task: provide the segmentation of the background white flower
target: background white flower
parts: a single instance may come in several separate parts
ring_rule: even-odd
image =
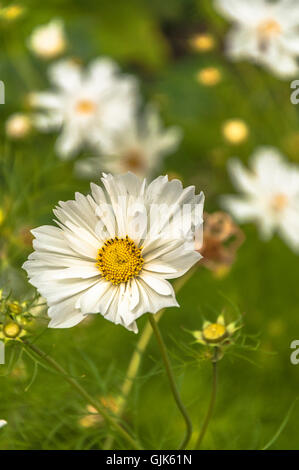
[[[49,74],[51,82],[57,87],[54,91],[35,93],[31,95],[31,105],[43,109],[45,113],[36,116],[36,126],[45,131],[61,129],[61,133],[56,146],[58,154],[63,158],[71,157],[81,149],[83,145],[89,144],[93,145],[105,138],[109,132],[122,128],[131,120],[134,113],[138,97],[136,80],[132,77],[120,74],[117,66],[111,59],[96,59],[85,72],[75,61],[64,60],[50,67]]]
[[[202,257],[194,249],[194,233],[202,223],[203,194],[195,195],[195,188],[191,186],[184,189],[179,180],[168,181],[167,176],[157,178],[149,184],[130,173],[119,176],[106,175],[101,179],[106,191],[99,186],[91,184],[92,195],[84,196],[78,192],[74,201],[60,202],[54,211],[58,226],[43,226],[32,231],[35,237],[34,246],[35,250],[24,265],[31,282],[47,300],[49,307],[50,327],[70,327],[80,322],[88,313],[100,313],[108,320],[137,332],[136,319],[146,312],[155,313],[165,307],[178,306],[172,286],[167,280],[181,276]],[[189,217],[184,217],[178,225],[178,218],[188,203],[190,210]],[[161,207],[160,216],[153,210]]]
[[[66,40],[63,21],[58,19],[53,19],[48,24],[40,26],[34,29],[28,41],[28,46],[33,53],[45,59],[51,59],[60,55],[65,51],[66,47]]]
[[[128,124],[127,126],[109,136],[98,146],[101,153],[98,157],[87,158],[76,163],[76,171],[78,176],[92,178],[98,175],[102,170],[118,174],[130,171],[141,177],[152,175],[153,172],[159,168],[162,158],[167,154],[175,150],[181,139],[182,133],[178,127],[174,127],[164,130],[157,110],[149,105],[144,115],[140,116],[136,114]]]
[[[32,119],[28,115],[21,113],[15,113],[10,115],[5,123],[5,127],[6,133],[9,138],[16,139],[20,139],[24,138],[31,132],[32,128]]]
[[[6,425],[7,425],[7,421],[6,421],[2,419],[0,419],[0,429]]]
[[[298,167],[285,161],[283,157],[277,149],[270,147],[262,147],[256,151],[252,158],[251,166],[253,171],[248,170],[237,160],[232,160],[229,165],[230,174],[236,188],[242,192],[244,196],[222,196],[222,204],[239,222],[256,221],[264,239],[269,239],[275,230],[295,251],[299,251],[299,171]]]
[[[286,78],[294,76],[299,71],[296,58],[299,54],[299,5],[298,1],[292,0],[280,0],[276,1],[260,0],[215,0],[215,6],[223,15],[234,22],[234,24],[227,38],[227,53],[233,59],[240,59],[247,58],[251,59],[255,62],[266,66],[274,73],[282,78]]]

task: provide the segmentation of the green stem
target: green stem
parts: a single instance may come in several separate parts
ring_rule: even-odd
[[[184,438],[179,448],[181,450],[185,449],[190,439],[192,432],[192,425],[191,421],[183,404],[178,390],[176,385],[173,373],[171,367],[168,355],[167,350],[162,337],[156,321],[153,315],[149,313],[149,321],[157,340],[168,378],[171,390],[175,401],[184,419],[186,426],[186,433]]]
[[[153,332],[151,325],[147,323],[139,337],[129,363],[124,381],[121,387],[121,392],[117,411],[115,415],[121,418],[126,406],[127,400],[132,388],[140,367],[142,356],[152,336]],[[174,287],[176,294],[181,290],[186,283],[192,276],[197,269],[197,265],[191,269],[182,277],[178,279],[174,282]],[[111,449],[113,444],[113,436],[108,436],[104,445],[104,449]],[[156,322],[159,321],[164,313],[165,309],[163,309],[155,315]]]
[[[67,382],[89,403],[101,414],[104,418],[119,434],[123,438],[131,445],[133,449],[140,450],[141,448],[124,428],[120,426],[116,419],[107,412],[105,408],[86,391],[75,379],[68,375],[66,371],[51,357],[46,353],[40,349],[35,345],[26,340],[27,339],[21,338],[23,344],[51,366],[55,370],[62,375]]]
[[[195,449],[199,449],[202,442],[206,433],[207,429],[213,413],[216,399],[217,385],[217,360],[213,360],[212,363],[213,371],[212,384],[212,388],[211,397],[207,413],[200,433],[195,446]]]

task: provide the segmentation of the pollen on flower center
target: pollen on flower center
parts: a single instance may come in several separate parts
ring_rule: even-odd
[[[112,239],[108,239],[103,246],[98,252],[96,265],[106,280],[116,285],[125,282],[134,277],[139,273],[142,268],[144,261],[141,255],[142,247],[138,248],[134,242],[127,235],[126,238],[120,238],[116,237]]]
[[[272,19],[264,21],[259,25],[258,29],[260,34],[267,37],[270,36],[278,34],[281,32],[281,27],[279,23],[275,20]]]
[[[202,333],[204,338],[207,342],[216,342],[220,341],[226,337],[227,333],[225,326],[218,323],[211,323],[213,324],[209,324],[206,328],[205,327]]]
[[[83,99],[79,101],[78,102],[76,105],[76,111],[81,114],[91,114],[95,109],[95,105],[91,100]]]
[[[271,206],[273,210],[277,212],[281,211],[287,206],[288,200],[287,196],[286,195],[282,193],[277,193],[273,198],[271,202]]]

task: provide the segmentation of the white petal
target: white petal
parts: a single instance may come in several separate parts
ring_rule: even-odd
[[[139,277],[144,281],[154,290],[159,294],[167,296],[168,295],[172,295],[173,293],[173,289],[170,283],[169,282],[159,278],[151,275],[143,271]]]
[[[147,271],[151,271],[159,273],[166,279],[171,279],[179,277],[183,275],[197,262],[201,259],[201,255],[195,251],[185,251],[182,247],[172,250],[171,250],[156,260],[155,259],[149,263],[145,262],[143,269]],[[156,267],[156,262],[158,265],[158,270]],[[159,265],[159,261],[161,264]]]
[[[80,301],[80,306],[82,313],[100,313],[100,304],[102,296],[107,293],[111,289],[112,290],[111,284],[105,280],[102,279],[98,282],[85,293],[81,296]]]
[[[238,189],[247,194],[256,194],[256,181],[253,175],[247,170],[244,167],[237,158],[230,161],[228,167],[229,172],[234,184]]]
[[[78,88],[81,84],[81,73],[80,66],[73,61],[69,60],[62,60],[57,63],[51,66],[49,72],[50,80],[59,88],[68,92],[74,92],[74,89]]]
[[[64,159],[71,159],[80,148],[82,144],[82,139],[78,130],[73,127],[69,127],[64,129],[59,137],[56,142],[56,149],[59,156]]]
[[[235,196],[222,196],[221,200],[221,204],[223,208],[233,215],[238,221],[243,222],[249,221],[257,217],[259,213],[258,212],[256,206],[249,201],[243,200]]]

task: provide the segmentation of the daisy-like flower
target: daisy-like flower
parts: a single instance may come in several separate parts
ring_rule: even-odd
[[[239,222],[256,221],[264,239],[269,239],[275,230],[295,251],[299,251],[299,171],[298,167],[285,161],[283,157],[277,149],[269,147],[262,147],[254,153],[251,164],[252,171],[247,170],[238,160],[232,160],[229,165],[229,171],[235,186],[242,192],[244,196],[223,196],[222,201],[223,205]]]
[[[148,176],[158,169],[162,159],[165,155],[175,150],[181,138],[181,132],[179,128],[175,127],[166,130],[162,130],[161,121],[158,113],[153,107],[149,107],[146,112],[141,118],[136,115],[128,124],[128,125],[112,135],[104,142],[100,146],[102,156],[94,157],[77,162],[76,167],[76,171],[79,176],[91,178],[102,170],[116,174],[123,173],[130,171],[141,177]]]
[[[295,58],[299,55],[299,6],[297,0],[280,0],[276,1],[264,0],[215,0],[216,7],[224,16],[233,21],[234,25],[227,38],[227,53],[233,59],[237,60],[247,58],[255,62],[265,66],[278,76],[282,78],[288,78],[294,76],[298,71],[298,65]]]
[[[102,180],[105,190],[95,184],[91,184],[91,195],[85,196],[77,192],[75,200],[60,203],[54,211],[58,226],[43,226],[32,231],[35,238],[33,245],[35,249],[23,266],[29,276],[31,284],[35,286],[47,301],[49,308],[48,313],[51,319],[49,326],[55,328],[71,327],[83,320],[87,314],[101,314],[108,320],[137,332],[136,320],[146,312],[155,313],[165,307],[178,306],[173,287],[166,279],[178,278],[202,257],[195,251],[194,234],[202,222],[204,194],[196,195],[194,186],[183,189],[181,182],[177,180],[168,181],[167,176],[157,178],[149,184],[132,173],[117,176],[104,175]]]
[[[64,52],[66,48],[66,41],[64,29],[64,25],[62,21],[58,19],[54,19],[47,24],[34,29],[30,37],[28,42],[28,46],[34,54],[42,58],[47,59],[51,59],[56,57]]]
[[[36,117],[36,126],[44,131],[61,130],[61,134],[57,142],[57,152],[63,158],[70,158],[86,144],[94,145],[103,139],[111,132],[115,132],[130,122],[134,113],[137,99],[137,81],[132,77],[120,74],[117,65],[111,60],[105,58],[96,60],[90,65],[87,71],[83,71],[79,64],[70,60],[63,60],[49,68],[49,76],[56,89],[48,92],[33,93],[30,98],[31,105],[45,111]]]

